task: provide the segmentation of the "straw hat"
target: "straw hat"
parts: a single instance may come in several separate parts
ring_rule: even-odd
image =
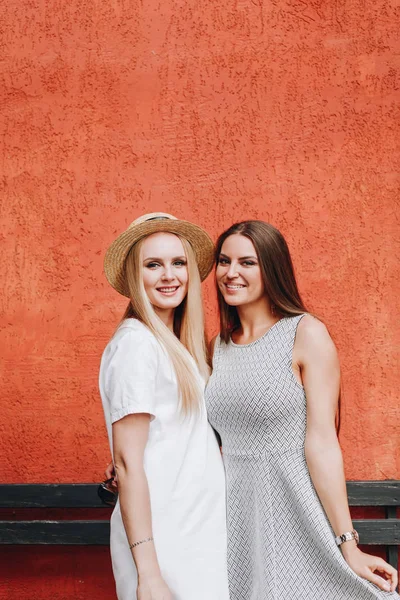
[[[104,263],[104,269],[107,280],[120,294],[129,297],[129,292],[126,287],[125,272],[125,260],[132,246],[142,238],[157,232],[166,232],[179,235],[186,239],[191,245],[195,254],[202,282],[211,271],[214,257],[214,245],[210,237],[202,228],[187,221],[179,220],[170,214],[162,213],[151,213],[142,216],[131,223],[127,229],[111,244],[106,253]]]

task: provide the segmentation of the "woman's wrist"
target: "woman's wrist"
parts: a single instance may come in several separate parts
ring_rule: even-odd
[[[145,580],[156,578],[160,576],[161,576],[161,571],[158,565],[159,564],[155,565],[148,565],[137,568],[138,576],[140,579]]]
[[[154,569],[156,570],[150,570],[138,571],[138,583],[143,584],[149,585],[153,582],[159,581],[163,577],[159,568]]]
[[[161,572],[158,561],[154,546],[146,548],[147,544],[145,544],[134,549],[133,556],[139,579],[146,580],[161,576]]]
[[[358,551],[356,540],[352,539],[354,540],[347,541],[341,544],[339,547],[345,559],[346,559]]]
[[[138,575],[138,578],[145,581],[161,577],[161,571],[156,554],[154,552],[145,556],[137,557],[139,556],[134,556],[135,561]]]

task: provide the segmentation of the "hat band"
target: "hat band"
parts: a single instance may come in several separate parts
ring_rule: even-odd
[[[148,222],[154,220],[172,220],[168,217],[163,216],[159,216],[157,217],[152,217],[146,220],[145,222]]]

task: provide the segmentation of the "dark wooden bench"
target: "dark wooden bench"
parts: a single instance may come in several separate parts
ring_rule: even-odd
[[[9,513],[6,519],[0,520],[0,544],[10,544],[109,545],[109,520],[104,518],[104,506],[98,497],[96,484],[1,484],[0,489],[0,515]],[[398,547],[400,543],[400,521],[397,517],[397,509],[400,505],[400,481],[349,481],[347,485],[350,507],[381,507],[384,512],[383,518],[363,518],[354,520],[354,526],[359,531],[361,543],[365,545],[378,545],[386,547],[387,561],[396,568],[398,567]],[[38,519],[36,509],[80,509],[95,509],[90,512],[102,512],[102,519],[80,520],[73,518],[58,520]],[[29,512],[28,508],[36,513],[34,520],[21,520],[21,513]],[[12,518],[15,514],[19,520]]]

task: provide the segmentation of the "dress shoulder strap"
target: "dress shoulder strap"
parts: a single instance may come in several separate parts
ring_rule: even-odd
[[[302,319],[308,313],[302,313],[304,314],[297,315],[293,317],[290,317],[287,319],[288,323],[288,338],[290,349],[290,353],[292,354],[297,333],[298,324],[299,324]]]

